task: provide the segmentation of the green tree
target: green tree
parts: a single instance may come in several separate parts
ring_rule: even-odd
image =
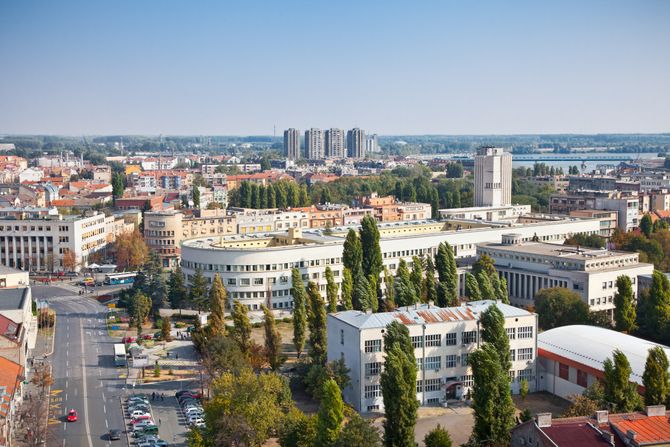
[[[200,191],[199,187],[195,186],[193,186],[192,194],[193,204],[194,208],[200,208]]]
[[[665,405],[670,395],[670,376],[668,370],[670,366],[667,357],[663,348],[658,346],[649,349],[644,371],[643,376],[643,384],[645,388],[644,401],[645,405]]]
[[[471,273],[465,273],[465,293],[470,301],[474,301],[481,300],[482,297],[477,280]]]
[[[670,338],[669,332],[670,326],[670,283],[666,275],[659,271],[653,271],[651,287],[643,295],[638,306],[638,315],[640,331],[649,337],[664,342],[668,342]]]
[[[361,220],[360,237],[362,253],[362,265],[363,273],[368,277],[372,275],[378,278],[383,268],[381,251],[379,243],[380,236],[376,221],[374,218],[368,215]]]
[[[617,349],[613,353],[613,359],[607,358],[604,362],[604,392],[606,401],[613,404],[616,412],[630,412],[639,409],[642,405],[642,401],[640,396],[637,392],[637,385],[630,382],[630,376],[632,372],[629,362],[624,353]]]
[[[483,271],[486,275],[490,277],[495,274],[497,274],[494,264],[494,260],[489,256],[484,254],[485,255],[480,256],[478,260],[473,264],[472,269],[472,273],[476,278],[479,273]]]
[[[418,403],[416,397],[416,381],[417,371],[413,348],[407,327],[394,320],[388,327],[384,337],[384,348],[386,355],[380,381],[386,417],[384,424],[384,444],[389,447],[411,447],[415,446],[414,437],[414,432],[417,416]]]
[[[463,176],[463,165],[460,163],[456,162],[452,162],[447,164],[446,170],[446,174],[447,178],[462,178]]]
[[[524,401],[528,394],[529,390],[529,385],[528,380],[524,378],[520,382],[519,393],[521,397]]]
[[[279,443],[281,447],[313,447],[316,436],[316,418],[308,416],[294,407],[287,415],[279,431]]]
[[[383,273],[384,278],[385,300],[385,308],[387,311],[395,308],[395,302],[396,304],[395,295],[395,279],[386,266]]]
[[[539,325],[542,329],[547,330],[560,326],[580,324],[589,324],[589,310],[588,306],[581,298],[579,294],[565,288],[554,287],[552,288],[541,289],[536,295],[535,300]]]
[[[353,281],[352,274],[351,270],[345,267],[343,270],[343,277],[341,285],[342,289],[341,297],[341,301],[343,310],[349,310],[353,309],[352,299],[353,285]]]
[[[349,228],[343,247],[343,264],[345,268],[349,269],[354,277],[362,268],[362,248],[361,241],[355,230]]]
[[[381,441],[378,430],[368,421],[355,413],[345,425],[342,429],[335,444],[335,447],[381,447]]]
[[[565,417],[590,416],[594,415],[596,411],[600,410],[601,408],[597,401],[591,399],[585,396],[581,395],[574,395],[570,397],[571,404],[562,416]]]
[[[480,292],[482,299],[492,300],[496,300],[496,292],[491,282],[491,277],[484,272],[485,271],[480,271],[476,276],[477,281]]]
[[[616,280],[617,291],[614,296],[614,317],[616,330],[629,333],[633,332],[637,329],[636,322],[637,314],[635,301],[630,278],[626,275],[621,275]]]
[[[335,281],[333,273],[330,267],[328,265],[325,270],[326,282],[327,280],[326,292],[328,304],[328,312],[337,312],[337,302],[339,285]]]
[[[452,447],[452,441],[448,431],[443,428],[442,428],[440,424],[425,435],[424,442],[425,447]]]
[[[423,285],[422,289],[424,300],[427,302],[431,302],[435,303],[437,298],[437,287],[435,275],[435,267],[433,262],[432,257],[428,256],[426,260],[426,271]]]
[[[415,290],[415,294],[417,297],[421,296],[423,279],[423,264],[421,260],[418,256],[413,256],[412,261],[412,268],[410,274],[410,282]]]
[[[653,227],[653,223],[650,215],[649,214],[645,214],[641,219],[639,225],[642,232],[648,239],[651,235]]]
[[[370,307],[370,286],[369,282],[362,272],[360,272],[354,277],[354,281],[352,293],[352,301],[353,309],[357,310],[364,311]]]
[[[310,349],[310,356],[314,364],[326,365],[327,355],[327,340],[326,313],[325,304],[322,298],[317,284],[311,281],[308,284],[307,292],[310,308],[308,321]]]
[[[490,343],[485,343],[476,351],[470,355],[468,361],[472,368],[474,382],[472,395],[475,420],[474,428],[470,440],[477,445],[502,446],[509,446],[510,436],[510,430],[514,424],[514,405],[511,398],[508,370],[501,368],[502,361],[495,346]]]
[[[305,343],[307,323],[307,301],[305,289],[300,272],[297,268],[292,268],[292,284],[291,293],[293,300],[293,342],[297,352],[297,357],[300,358]]]
[[[499,308],[495,304],[492,305],[482,313],[480,319],[481,333],[481,337],[484,342],[492,344],[498,353],[501,364],[501,370],[507,371],[511,368],[509,339],[505,327],[505,319]]]
[[[114,198],[118,198],[123,197],[125,187],[122,175],[118,173],[114,173],[112,180],[112,189],[113,189],[112,193]]]
[[[252,343],[251,338],[252,326],[249,319],[247,306],[242,304],[238,300],[234,300],[231,314],[234,325],[233,329],[231,331],[231,336],[238,344],[243,354],[248,355],[250,354],[250,350]]]
[[[369,287],[368,299],[369,303],[369,307],[373,313],[377,312],[379,308],[379,300],[377,291],[378,287],[379,276],[371,275],[367,278]]]
[[[394,293],[395,301],[398,306],[407,306],[416,303],[418,299],[414,285],[411,279],[411,274],[404,259],[401,258],[399,263],[394,282]]]
[[[170,273],[168,284],[168,300],[173,309],[182,309],[186,300],[188,299],[188,292],[184,282],[184,276],[180,266],[177,266],[174,271]]]
[[[342,399],[340,390],[336,382],[332,379],[328,379],[323,383],[322,398],[317,416],[316,427],[316,445],[328,447],[333,446],[338,437],[344,417],[344,405]]]
[[[205,308],[207,300],[208,288],[207,281],[203,274],[202,270],[198,267],[195,271],[193,278],[191,280],[189,299],[198,310],[199,311],[203,311]]]
[[[187,447],[205,447],[206,444],[202,435],[200,428],[196,427],[197,426],[192,426],[189,431],[187,437]]]
[[[281,335],[277,329],[274,315],[265,305],[261,305],[264,316],[264,349],[267,360],[272,370],[277,371],[284,362],[285,358],[282,353],[282,344]]]
[[[225,308],[227,300],[227,292],[218,273],[216,272],[209,295],[209,299],[211,312],[209,318],[209,324],[211,333],[215,335],[225,335],[226,330],[225,321]]]
[[[137,328],[138,340],[142,332],[142,325],[148,317],[151,310],[151,299],[140,291],[136,291],[129,300],[128,307],[128,312],[133,324]]]
[[[162,340],[168,342],[172,340],[171,333],[171,329],[172,325],[171,324],[170,317],[166,315],[162,317],[161,324],[161,336]]]

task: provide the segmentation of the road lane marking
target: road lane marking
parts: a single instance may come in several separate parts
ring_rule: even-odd
[[[103,410],[106,415],[106,405],[103,404]]]
[[[106,428],[109,428],[108,421],[109,420],[105,419]]]
[[[87,382],[86,380],[87,376],[86,372],[85,353],[85,343],[82,343],[82,358],[81,362],[82,366],[83,388],[84,386],[83,394],[84,402],[85,422],[88,445],[89,447],[93,447],[92,443],[90,427],[89,422],[88,401]],[[84,334],[82,320],[79,320],[81,341],[85,340],[84,339]]]

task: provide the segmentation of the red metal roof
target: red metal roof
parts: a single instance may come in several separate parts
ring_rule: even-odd
[[[670,423],[667,416],[648,416],[641,413],[637,414],[610,415],[610,424],[624,436],[631,429],[635,434],[635,441],[637,445],[654,444],[662,442],[665,443],[670,443]]]

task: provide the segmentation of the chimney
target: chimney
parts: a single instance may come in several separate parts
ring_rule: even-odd
[[[645,414],[649,417],[655,416],[659,416],[664,417],[666,413],[666,407],[663,405],[654,405],[652,406],[646,406],[645,409]]]
[[[608,422],[608,411],[606,410],[599,410],[601,411],[596,411],[596,420],[598,425],[605,424],[609,423]]]
[[[543,427],[551,427],[552,425],[552,414],[550,413],[538,413],[536,416],[538,426],[542,428]]]

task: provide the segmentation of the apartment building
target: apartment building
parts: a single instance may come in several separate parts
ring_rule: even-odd
[[[495,303],[505,317],[505,327],[510,340],[511,368],[509,372],[513,392],[518,392],[520,380],[524,379],[528,381],[531,390],[536,390],[536,360],[537,314],[495,301],[475,301],[456,307],[440,308],[429,305],[421,305],[374,314],[357,311],[343,311],[329,314],[327,319],[328,361],[343,359],[350,372],[351,383],[343,390],[343,399],[360,412],[375,412],[384,410],[380,379],[385,357],[383,337],[387,326],[395,321],[407,326],[410,335],[418,368],[416,388],[417,399],[422,405],[437,404],[444,402],[464,399],[473,387],[473,377],[471,368],[468,364],[468,356],[482,344],[479,321],[482,313]]]
[[[358,197],[355,201],[355,205],[364,208],[370,208],[374,211],[372,214],[378,222],[392,222],[430,219],[432,215],[432,209],[431,205],[427,203],[409,202],[398,202],[393,195],[381,197],[376,193],[373,193],[368,196],[362,197]]]
[[[366,136],[365,131],[359,128],[355,128],[347,131],[347,147],[348,157],[360,159],[365,158],[366,154]]]
[[[343,129],[331,128],[325,131],[325,145],[326,157],[339,159],[346,158],[347,154],[347,149],[345,139],[345,133]]]
[[[572,217],[594,219],[599,219],[601,223],[601,230],[598,234],[603,237],[608,238],[612,236],[618,225],[618,214],[616,211],[600,210],[586,209],[584,210],[578,210],[570,211],[569,216]]]
[[[305,132],[305,158],[312,160],[319,160],[324,159],[326,155],[324,133],[322,129],[312,128]]]
[[[634,295],[636,294],[639,276],[653,273],[653,264],[639,263],[639,254],[598,249],[587,249],[542,242],[524,241],[520,234],[504,234],[501,242],[478,244],[477,249],[477,256],[487,255],[493,259],[499,274],[507,280],[510,303],[521,306],[532,306],[537,292],[543,288],[560,287],[566,288],[579,294],[592,311],[606,311],[611,318],[615,306],[613,300],[616,289],[616,281],[619,276],[623,275],[631,278]]]
[[[595,201],[595,209],[617,211],[617,222],[620,229],[625,232],[638,228],[639,224],[640,211],[639,198],[637,195],[630,195],[618,194],[612,197],[597,197]]]
[[[290,128],[284,131],[284,154],[288,160],[296,160],[301,158],[300,130],[294,128]]]

